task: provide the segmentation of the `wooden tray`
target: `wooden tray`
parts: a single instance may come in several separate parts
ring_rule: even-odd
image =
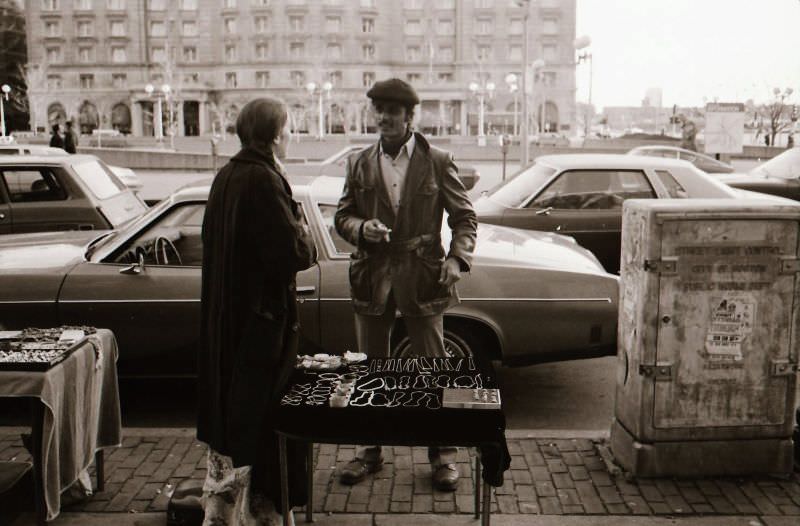
[[[89,339],[86,336],[74,342],[57,356],[48,361],[26,362],[20,362],[6,361],[0,362],[0,371],[19,371],[42,372],[46,371],[64,360],[85,343]],[[43,345],[53,343],[51,342],[43,342]]]

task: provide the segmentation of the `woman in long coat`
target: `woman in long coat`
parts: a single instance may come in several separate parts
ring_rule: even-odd
[[[298,335],[297,310],[295,302],[295,274],[313,265],[315,252],[306,228],[302,223],[288,183],[276,158],[285,156],[288,141],[287,110],[281,101],[263,98],[249,102],[241,111],[235,126],[243,147],[217,175],[212,185],[203,223],[202,328],[198,370],[199,397],[197,437],[209,445],[208,475],[204,489],[207,523],[247,524],[251,511],[257,516],[266,508],[281,507],[277,444],[270,415],[296,361]],[[295,478],[290,487],[291,505],[305,504],[303,456],[299,448],[292,448],[290,472]]]

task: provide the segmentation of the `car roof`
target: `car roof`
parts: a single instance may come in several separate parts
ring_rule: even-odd
[[[0,156],[0,165],[42,164],[56,164],[61,165],[66,164],[70,165],[85,161],[96,161],[99,159],[93,155],[85,154],[74,154],[67,156],[41,155],[35,155],[18,155]]]
[[[290,181],[294,197],[299,198],[310,196],[314,201],[325,202],[337,202],[342,192],[344,179],[340,177],[319,176],[312,178],[301,177],[298,181]],[[207,200],[213,178],[207,178],[190,183],[174,191],[171,198],[176,202],[183,201],[190,201]]]
[[[606,154],[581,153],[577,154],[558,154],[541,156],[537,158],[535,162],[544,164],[560,170],[569,169],[642,169],[685,168],[692,165],[688,161],[658,157],[634,156],[623,154]]]

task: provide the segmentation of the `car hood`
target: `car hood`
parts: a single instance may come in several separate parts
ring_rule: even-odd
[[[478,227],[476,246],[473,263],[479,265],[511,265],[521,267],[558,269],[578,272],[607,274],[602,266],[591,252],[578,245],[573,238],[558,234],[520,229],[480,223]],[[445,246],[449,245],[449,240],[445,240]],[[450,229],[444,229],[447,233]]]
[[[96,231],[47,232],[30,234],[10,235],[0,236],[0,272],[17,270],[24,271],[35,269],[60,269],[71,266],[83,260],[87,245],[104,232]]]
[[[496,201],[492,200],[491,196],[487,195],[483,195],[476,200],[475,199],[473,206],[475,211],[478,216],[502,214],[506,207]]]

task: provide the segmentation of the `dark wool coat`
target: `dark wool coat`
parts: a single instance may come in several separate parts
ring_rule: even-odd
[[[380,168],[378,143],[351,156],[348,160],[345,185],[335,218],[336,231],[358,249],[351,255],[350,272],[351,295],[355,311],[367,315],[378,315],[384,312],[389,292],[393,292],[399,311],[406,316],[426,316],[440,314],[459,301],[455,286],[445,287],[438,282],[445,253],[440,236],[444,211],[448,212],[448,223],[453,235],[446,255],[458,258],[463,271],[469,270],[475,245],[477,224],[476,215],[463,185],[460,181],[451,154],[430,145],[421,134],[416,133],[414,149],[410,160],[399,207],[395,214]],[[392,229],[390,242],[369,243],[361,235],[362,223],[375,217]]]
[[[291,198],[291,189],[270,153],[245,148],[216,174],[211,188],[203,222],[203,256],[201,306],[201,339],[198,368],[199,399],[197,437],[218,452],[232,457],[235,466],[252,465],[262,491],[280,507],[280,492],[277,441],[272,425],[271,414],[296,360],[298,333],[295,281],[296,272],[310,267],[314,260],[313,242],[300,224],[297,206]],[[290,448],[291,499],[294,506],[305,503],[305,485],[304,447]]]

